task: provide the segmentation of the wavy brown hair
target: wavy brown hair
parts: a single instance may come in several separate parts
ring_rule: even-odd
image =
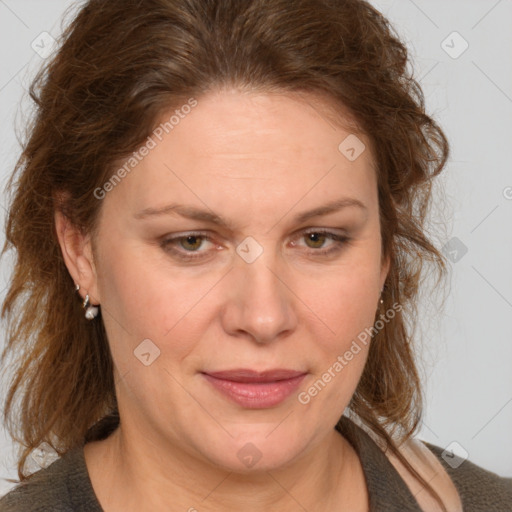
[[[139,147],[151,133],[162,113],[192,96],[197,98],[215,89],[232,86],[249,90],[288,93],[314,93],[328,98],[334,112],[348,111],[371,142],[377,173],[383,257],[390,256],[391,266],[384,292],[384,310],[399,302],[404,308],[373,337],[365,369],[349,408],[380,437],[434,496],[438,496],[397,451],[398,444],[416,432],[422,413],[422,396],[410,331],[417,314],[416,301],[425,262],[444,275],[444,258],[427,237],[425,225],[432,194],[432,179],[444,168],[450,147],[439,125],[425,113],[424,95],[410,68],[406,47],[381,13],[364,0],[88,0],[63,32],[58,52],[45,63],[29,89],[36,108],[20,156],[8,185],[11,193],[3,254],[12,247],[15,251],[14,271],[2,309],[2,318],[7,317],[7,341],[1,363],[11,356],[12,378],[5,403],[4,420],[13,438],[22,445],[18,463],[19,480],[28,479],[25,469],[26,457],[44,441],[60,455],[82,442],[98,438],[97,421],[107,418],[114,429],[118,422],[112,358],[101,318],[87,322],[62,256],[54,224],[54,214],[57,209],[85,233],[95,233],[101,204],[93,192],[111,177],[117,163]]]

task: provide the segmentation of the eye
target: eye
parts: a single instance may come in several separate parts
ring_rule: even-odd
[[[209,255],[212,251],[203,248],[206,244],[216,245],[208,234],[201,232],[191,232],[161,240],[160,244],[163,249],[178,259],[185,261],[189,261],[203,259]],[[297,239],[304,239],[309,253],[315,256],[324,256],[333,255],[341,251],[345,244],[349,242],[350,238],[343,234],[333,232],[323,229],[315,229],[307,232],[302,232]],[[300,246],[295,240],[291,244],[293,247]],[[328,241],[332,242],[325,249],[325,243]]]
[[[186,235],[188,236],[181,237],[177,239],[182,248],[193,251],[199,250],[202,245],[203,241],[207,239],[205,236],[199,235]]]
[[[200,250],[205,244],[205,242],[213,244],[210,237],[204,233],[198,233],[193,232],[164,239],[160,243],[161,247],[167,252],[171,253],[175,257],[184,261],[188,261],[203,258],[207,252],[206,250]]]
[[[324,255],[333,254],[340,251],[344,245],[350,240],[348,236],[322,229],[316,229],[301,234],[299,238],[303,238],[306,242],[307,247],[314,250],[310,251],[310,252],[317,255]],[[325,250],[325,242],[329,240],[332,242]],[[291,245],[297,245],[294,241]]]

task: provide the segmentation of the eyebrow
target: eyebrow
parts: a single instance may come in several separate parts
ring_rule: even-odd
[[[134,218],[140,220],[150,217],[168,214],[177,214],[183,217],[193,220],[203,221],[218,225],[230,230],[234,230],[234,226],[231,222],[212,212],[194,207],[180,204],[170,204],[159,208],[147,208],[135,214]],[[294,221],[298,223],[304,222],[312,218],[326,215],[337,212],[348,207],[356,207],[366,212],[368,209],[362,202],[354,198],[341,198],[301,213],[294,217]]]

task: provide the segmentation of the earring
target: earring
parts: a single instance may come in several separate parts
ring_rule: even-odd
[[[86,310],[85,315],[86,319],[91,320],[97,317],[99,310],[97,306],[90,305],[89,302],[89,296],[87,293],[86,296],[83,302],[83,308]],[[79,284],[75,284],[75,289],[77,292],[81,289],[80,288]]]
[[[384,286],[381,290],[380,304],[382,304],[380,305],[384,304],[384,301],[382,297],[382,294],[384,290]]]
[[[87,293],[83,303],[83,308],[86,310],[85,315],[86,319],[91,320],[98,316],[98,307],[89,304],[89,296]]]

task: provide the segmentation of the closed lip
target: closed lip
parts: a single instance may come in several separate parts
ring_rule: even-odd
[[[302,375],[305,375],[307,372],[288,369],[274,369],[262,371],[257,371],[249,369],[232,369],[234,370],[229,370],[213,372],[201,372],[205,374],[218,379],[242,383],[260,383],[273,382],[292,379]]]

